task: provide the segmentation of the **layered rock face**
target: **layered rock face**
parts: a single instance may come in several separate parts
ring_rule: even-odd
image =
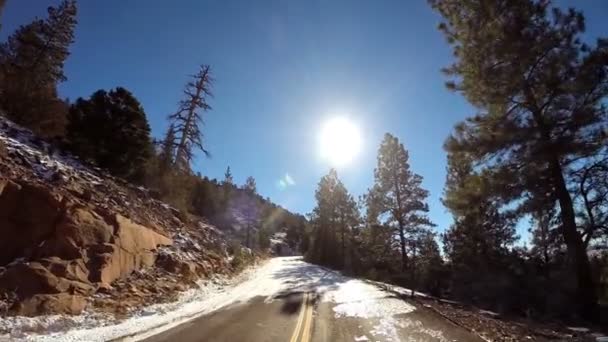
[[[79,313],[85,308],[86,302],[84,297],[92,294],[101,288],[106,288],[117,279],[130,275],[133,271],[154,265],[158,246],[171,246],[172,240],[146,227],[134,223],[119,214],[101,213],[93,209],[72,203],[44,187],[0,179],[0,225],[4,238],[0,242],[0,265],[6,268],[0,275],[0,291],[13,292],[18,299],[10,311],[23,315],[32,315],[44,313]]]
[[[153,197],[153,192],[110,176],[102,170],[85,166],[77,159],[40,140],[30,132],[0,116],[0,316],[7,314],[36,315],[50,313],[63,313],[76,314],[85,310],[101,311],[124,317],[139,307],[173,299],[180,291],[192,286],[202,277],[231,273],[232,269],[227,257],[227,245],[222,233],[199,217],[183,213]]]

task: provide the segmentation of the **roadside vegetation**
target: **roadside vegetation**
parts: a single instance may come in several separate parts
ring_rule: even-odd
[[[607,114],[605,104],[608,87],[608,41],[602,38],[591,44],[583,43],[584,15],[573,9],[565,11],[551,7],[550,1],[481,1],[431,0],[430,4],[442,17],[440,28],[454,52],[454,63],[443,70],[449,78],[448,88],[464,96],[477,111],[457,125],[445,142],[448,163],[443,202],[454,218],[454,223],[438,234],[430,218],[421,176],[410,169],[407,148],[388,132],[379,148],[373,186],[356,202],[333,170],[320,180],[316,194],[317,205],[310,216],[313,232],[307,258],[311,261],[375,280],[386,281],[504,313],[534,318],[582,319],[594,321],[606,318],[608,255],[607,251],[608,231],[608,165],[606,137]],[[528,243],[515,233],[518,225],[527,225],[532,238]]]
[[[370,279],[389,282],[493,310],[534,318],[605,320],[608,295],[608,161],[606,96],[608,92],[608,39],[583,43],[584,17],[579,11],[554,9],[549,1],[515,0],[462,1],[458,0],[429,0],[442,19],[440,28],[454,52],[454,63],[445,68],[448,88],[464,96],[476,111],[456,125],[444,144],[448,163],[443,202],[455,222],[450,227],[437,227],[428,215],[428,191],[424,189],[423,177],[410,168],[409,151],[397,137],[387,133],[379,146],[373,186],[359,198],[350,193],[333,169],[318,182],[315,207],[308,218],[288,211],[259,195],[252,176],[242,185],[235,184],[229,166],[223,180],[210,179],[192,170],[196,155],[209,155],[204,138],[202,121],[212,112],[213,70],[210,65],[200,65],[184,86],[182,99],[168,116],[164,137],[152,138],[145,111],[134,93],[118,85],[72,101],[58,97],[58,84],[68,81],[63,69],[77,24],[77,5],[75,0],[66,0],[48,9],[48,16],[21,26],[0,45],[0,110],[6,117],[53,143],[56,148],[69,150],[86,163],[106,170],[116,177],[149,188],[155,196],[187,214],[201,216],[222,230],[230,231],[235,241],[233,267],[242,268],[252,259],[251,251],[267,250],[271,234],[284,230],[292,248],[298,248],[309,261]],[[527,242],[515,233],[518,226],[527,225],[532,238]]]
[[[184,213],[205,217],[210,223],[227,232],[229,237],[248,248],[258,252],[269,247],[269,239],[276,231],[287,231],[289,244],[294,249],[300,245],[307,223],[303,216],[292,213],[257,194],[255,180],[252,176],[241,186],[234,183],[229,167],[224,180],[210,179],[192,171],[192,164],[198,153],[210,156],[205,146],[202,128],[204,117],[210,110],[213,84],[212,69],[209,65],[201,65],[196,73],[186,81],[182,100],[176,105],[175,112],[167,114],[167,128],[164,137],[156,140],[151,134],[145,111],[134,93],[120,85],[110,90],[99,89],[89,96],[72,100],[59,98],[57,89],[60,83],[68,81],[63,67],[70,54],[69,49],[74,40],[74,31],[77,25],[77,1],[66,0],[48,8],[47,18],[39,18],[18,28],[0,47],[0,112],[12,121],[32,130],[36,134],[50,142],[57,148],[69,151],[88,164],[105,170],[115,177],[149,188],[154,196],[170,204]]]

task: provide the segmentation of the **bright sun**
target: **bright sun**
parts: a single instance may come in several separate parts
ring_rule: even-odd
[[[361,143],[361,139],[358,127],[351,121],[343,117],[336,117],[325,122],[321,130],[320,137],[320,148],[321,156],[334,166],[343,166],[351,162],[359,152]]]

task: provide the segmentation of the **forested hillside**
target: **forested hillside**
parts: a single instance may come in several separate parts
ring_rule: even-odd
[[[319,182],[316,194],[316,206],[311,215],[313,230],[308,260],[374,279],[392,282],[502,312],[530,317],[579,318],[594,320],[606,317],[608,258],[608,201],[607,114],[605,102],[608,91],[608,40],[583,43],[584,15],[573,9],[562,11],[547,1],[482,1],[430,0],[430,4],[442,18],[440,28],[454,52],[454,63],[443,70],[448,77],[447,88],[465,96],[476,111],[457,125],[444,143],[448,164],[443,203],[453,217],[453,225],[436,230],[428,215],[427,192],[422,186],[422,177],[410,169],[407,150],[396,137],[387,133],[379,149],[373,187],[356,202],[333,170]],[[529,230],[531,239],[516,235],[516,228],[524,226]]]
[[[455,125],[443,142],[447,167],[441,202],[453,220],[450,226],[438,227],[430,213],[424,175],[413,169],[406,139],[387,132],[379,143],[371,185],[364,194],[352,194],[333,167],[318,182],[312,211],[306,216],[290,212],[259,193],[253,176],[236,185],[229,165],[222,180],[206,177],[205,161],[222,151],[210,151],[205,137],[205,121],[213,112],[214,89],[216,75],[212,65],[192,66],[193,75],[184,78],[184,89],[163,89],[181,96],[173,111],[167,113],[163,136],[153,137],[145,109],[135,93],[120,84],[72,99],[62,99],[57,88],[68,79],[64,70],[78,23],[78,6],[76,0],[63,0],[47,9],[47,15],[21,26],[0,45],[0,109],[2,129],[0,192],[5,201],[13,233],[30,218],[21,217],[13,199],[30,190],[53,204],[47,235],[36,237],[0,261],[1,276],[15,259],[20,266],[32,260],[61,256],[64,269],[70,260],[101,274],[103,268],[90,260],[110,259],[105,250],[119,251],[118,230],[144,227],[153,241],[149,249],[160,249],[173,244],[165,235],[172,235],[177,246],[183,230],[188,238],[175,248],[184,255],[189,247],[214,263],[210,266],[196,260],[176,261],[167,253],[154,263],[147,248],[133,264],[170,269],[178,279],[207,275],[218,270],[240,271],[258,255],[268,255],[273,235],[281,232],[290,248],[302,253],[308,261],[360,277],[401,285],[413,290],[518,317],[567,321],[605,322],[608,316],[608,113],[608,38],[591,41],[585,34],[585,15],[574,9],[562,10],[545,0],[428,0],[453,56],[444,69],[447,89],[467,101],[472,112]],[[52,235],[59,247],[38,255],[34,251],[56,227],[54,220],[69,211],[68,219],[95,223],[102,233],[75,242]],[[100,280],[91,282],[86,275],[86,294],[113,290]],[[125,278],[140,268],[129,265],[116,272],[120,290],[127,289]],[[74,180],[63,173],[64,158],[73,163]],[[23,291],[13,276],[10,290]],[[72,279],[60,292],[75,291]],[[45,172],[59,160],[59,172]],[[94,192],[97,185],[107,184],[104,189]],[[140,207],[147,215],[138,217]],[[0,15],[5,2],[0,0]]]
[[[252,177],[242,186],[234,184],[229,169],[224,180],[209,179],[191,169],[195,158],[209,155],[204,143],[202,127],[204,116],[210,113],[213,81],[210,65],[201,65],[196,73],[187,81],[183,91],[183,98],[172,113],[167,113],[168,126],[164,137],[152,138],[144,108],[133,93],[120,85],[113,89],[101,89],[73,101],[59,98],[57,88],[61,82],[68,82],[63,67],[70,54],[70,46],[74,41],[74,32],[77,25],[77,2],[72,0],[66,0],[48,9],[48,16],[22,26],[0,46],[0,110],[6,117],[52,143],[55,148],[71,152],[87,164],[107,171],[112,175],[151,189],[152,196],[169,203],[180,210],[204,217],[221,229],[237,242],[257,250],[268,249],[270,236],[279,231],[288,232],[288,242],[294,248],[299,247],[306,227],[306,219],[300,215],[293,214],[259,195]]]

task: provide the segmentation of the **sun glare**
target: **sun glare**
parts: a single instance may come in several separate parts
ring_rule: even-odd
[[[351,121],[343,117],[337,117],[329,120],[323,125],[320,134],[320,151],[322,157],[334,166],[339,167],[350,163],[356,157],[359,152],[361,143],[361,139],[358,127]]]

